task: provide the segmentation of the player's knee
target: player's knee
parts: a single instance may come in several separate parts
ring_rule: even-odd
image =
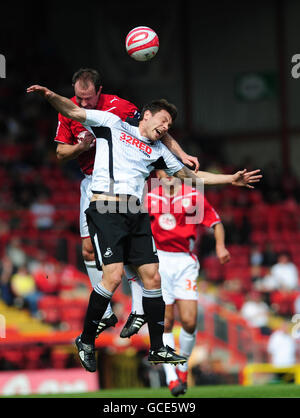
[[[152,279],[153,288],[158,289],[161,287],[161,277],[158,271],[157,271],[153,274]]]
[[[109,280],[111,284],[114,288],[117,288],[121,282],[122,278],[122,274],[121,274],[118,272],[113,272],[115,273],[111,273],[109,277]]]
[[[190,334],[193,334],[195,332],[196,328],[196,321],[192,318],[187,318],[183,320],[182,321],[182,326],[185,331]]]
[[[155,270],[147,272],[147,274],[143,274],[142,280],[145,288],[148,289],[160,289],[161,287],[161,277],[158,271],[159,270]]]
[[[119,268],[118,266],[111,266],[108,268],[103,270],[103,275],[102,280],[107,289],[112,290],[114,291],[119,285],[121,283],[122,279],[123,268]]]
[[[171,333],[173,328],[174,322],[174,320],[165,317],[164,322],[164,332],[167,333]]]

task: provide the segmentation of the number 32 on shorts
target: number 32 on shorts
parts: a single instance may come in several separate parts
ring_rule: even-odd
[[[185,280],[186,284],[185,289],[187,291],[196,291],[197,289],[197,285],[196,280],[186,279]]]

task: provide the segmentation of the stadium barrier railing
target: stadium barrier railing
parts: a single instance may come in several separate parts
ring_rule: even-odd
[[[267,363],[254,363],[252,364],[247,364],[243,369],[241,374],[242,378],[240,383],[246,386],[255,385],[255,376],[258,374],[290,374],[294,375],[294,384],[300,384],[300,363],[293,366],[285,367],[277,367]]]

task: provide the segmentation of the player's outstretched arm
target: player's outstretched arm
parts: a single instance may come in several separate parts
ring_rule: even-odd
[[[193,184],[196,185],[197,179],[202,179],[205,185],[221,185],[230,184],[235,186],[251,188],[252,189],[254,188],[253,183],[259,182],[262,176],[259,169],[249,172],[245,169],[237,172],[234,174],[217,174],[204,171],[199,171],[195,173],[184,166],[181,170],[173,175],[182,179],[189,178],[193,179]]]
[[[82,123],[86,122],[86,113],[84,109],[77,106],[69,99],[65,97],[61,96],[57,94],[45,87],[37,85],[33,85],[27,89],[27,93],[38,93],[43,97],[60,113],[64,116]]]

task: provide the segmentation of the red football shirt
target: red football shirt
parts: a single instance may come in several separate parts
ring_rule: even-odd
[[[220,217],[202,194],[194,188],[182,185],[176,195],[171,197],[166,195],[162,186],[155,188],[145,196],[145,204],[151,218],[151,226],[154,239],[158,249],[169,252],[191,252],[197,237],[199,222],[195,223],[187,223],[188,217],[193,217],[196,212],[196,208],[198,208],[198,217],[200,224],[210,228],[221,221]]]
[[[130,102],[114,95],[101,94],[96,108],[98,110],[110,112],[118,116],[124,121],[127,117],[133,117],[138,110],[136,106]],[[78,143],[78,134],[86,129],[78,122],[59,114],[58,119],[58,125],[55,138],[53,139],[57,142],[64,143],[72,145]],[[77,159],[80,167],[83,173],[88,175],[92,174],[95,156],[95,147],[91,147],[89,150],[79,155]],[[75,95],[71,100],[78,106]]]

